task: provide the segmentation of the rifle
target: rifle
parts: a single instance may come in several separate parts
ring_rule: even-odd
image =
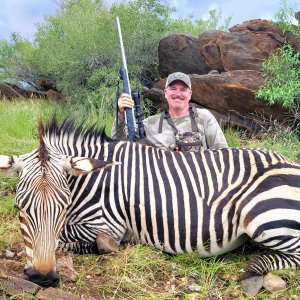
[[[116,18],[119,36],[120,45],[122,57],[123,66],[120,71],[120,78],[122,79],[123,83],[123,92],[128,94],[131,95],[131,92],[129,79],[126,60],[125,51],[124,49],[122,36],[120,24],[118,15]],[[130,141],[134,141],[135,139],[135,122],[134,109],[132,108],[126,108],[125,111],[125,122],[127,126],[128,133],[126,138]]]
[[[139,131],[139,136],[141,140],[145,138],[146,136],[146,135],[143,122],[143,114],[141,109],[140,100],[140,96],[139,92],[135,90],[135,91],[132,92],[132,96],[133,100],[134,100],[136,113],[137,123]]]

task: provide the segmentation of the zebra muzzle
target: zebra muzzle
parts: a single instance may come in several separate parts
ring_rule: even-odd
[[[51,271],[45,275],[40,273],[38,270],[33,267],[29,267],[29,268],[24,269],[25,276],[26,276],[28,280],[44,287],[57,287],[59,282],[59,278],[58,274],[54,271]]]

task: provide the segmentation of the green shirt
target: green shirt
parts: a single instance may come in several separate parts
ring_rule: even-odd
[[[227,148],[228,145],[223,133],[217,121],[210,111],[204,109],[194,108],[196,121],[202,140],[203,149],[210,149]],[[158,115],[151,116],[143,120],[146,136],[144,143],[166,150],[173,150],[175,146],[175,134],[165,118],[163,121],[162,132],[158,133],[161,114],[156,114]],[[192,131],[190,115],[188,114],[185,116],[177,118],[171,118],[176,128],[180,133]],[[120,122],[117,129],[114,123],[112,130],[112,138],[120,140],[126,140],[126,126],[124,122]]]

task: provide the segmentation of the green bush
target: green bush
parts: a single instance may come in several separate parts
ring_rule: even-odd
[[[274,53],[264,62],[262,67],[264,80],[264,85],[260,87],[256,93],[256,97],[267,101],[270,105],[278,103],[292,111],[295,111],[295,98],[300,96],[300,52],[296,53],[289,44],[287,44]]]

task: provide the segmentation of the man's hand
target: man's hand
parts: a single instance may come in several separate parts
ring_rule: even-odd
[[[123,93],[122,93],[118,100],[118,104],[119,116],[124,116],[125,108],[133,108],[134,106],[134,102],[129,94]]]

